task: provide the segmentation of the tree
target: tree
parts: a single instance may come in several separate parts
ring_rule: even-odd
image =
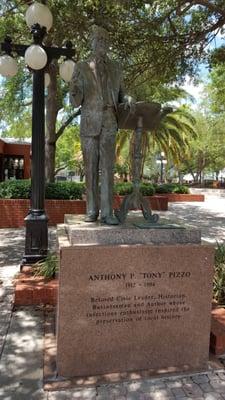
[[[54,15],[54,27],[46,39],[46,44],[62,46],[66,39],[71,39],[76,49],[75,61],[86,55],[88,51],[88,29],[93,22],[103,25],[109,30],[114,43],[113,54],[123,65],[127,86],[131,91],[135,91],[137,87],[143,87],[144,82],[150,82],[154,92],[159,83],[163,85],[182,79],[186,73],[193,74],[196,69],[198,60],[206,56],[207,46],[224,25],[225,21],[225,6],[222,0],[196,0],[188,1],[166,0],[162,1],[156,0],[147,1],[137,0],[117,0],[112,3],[110,0],[88,0],[72,2],[68,0],[49,0],[49,5]],[[56,131],[58,113],[66,106],[65,94],[68,90],[67,85],[62,85],[57,79],[57,65],[53,62],[49,67],[51,83],[47,91],[46,106],[46,173],[48,180],[54,180],[54,167],[56,143],[67,125],[73,118],[72,110],[67,113],[68,120],[64,120],[62,128]],[[11,34],[15,40],[24,43],[30,40],[28,30],[25,26],[23,15],[29,0],[2,0],[0,14],[1,18],[0,39],[2,41],[6,33]],[[11,92],[11,97],[20,97],[19,92],[30,97],[29,92],[24,90],[23,76],[20,74],[20,84],[6,89]],[[23,115],[24,104],[18,99],[10,104],[12,108],[15,104],[15,112],[20,119]],[[4,116],[7,112],[7,102],[1,101],[1,108]]]
[[[225,63],[222,63],[215,65],[212,69],[209,75],[209,83],[206,88],[205,92],[207,99],[207,105],[213,113],[218,114],[220,114],[225,113]]]
[[[180,162],[176,164],[178,171],[184,174],[188,173],[192,174],[194,181],[201,183],[204,172],[216,172],[218,176],[219,171],[225,167],[225,161],[224,157],[225,149],[225,131],[224,124],[225,120],[224,116],[219,118],[211,116],[207,117],[203,114],[197,112],[196,119],[196,129],[197,135],[195,138],[191,138],[189,147],[186,152],[182,153],[180,158]]]
[[[73,125],[66,128],[64,133],[57,142],[56,155],[56,169],[55,174],[59,172],[60,170],[65,169],[76,170],[77,174],[79,174],[81,182],[83,180],[84,174],[84,167],[81,149],[79,134],[79,125]]]

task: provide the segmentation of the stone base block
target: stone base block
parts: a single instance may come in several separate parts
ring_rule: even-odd
[[[127,244],[174,244],[201,243],[201,231],[198,229],[189,228],[172,224],[167,221],[160,220],[160,224],[152,224],[151,228],[144,228],[148,224],[140,214],[132,213],[131,214],[123,225],[109,226],[101,224],[100,221],[89,223],[84,222],[84,215],[65,215],[64,219],[65,219],[66,228],[71,245],[86,244],[104,245]],[[142,226],[142,229],[136,226]]]
[[[58,374],[65,377],[91,376],[116,372],[144,370],[172,371],[200,370],[206,368],[208,359],[213,270],[213,247],[189,244],[185,245],[104,245],[84,245],[70,246],[67,242],[67,247],[61,247],[60,251],[61,263],[60,268],[57,336],[57,364]]]

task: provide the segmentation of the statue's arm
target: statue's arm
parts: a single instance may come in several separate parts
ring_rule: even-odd
[[[71,103],[74,107],[78,107],[82,104],[84,96],[83,87],[83,78],[81,70],[79,66],[80,65],[76,65],[74,69],[73,75],[72,78],[70,85],[70,99]]]

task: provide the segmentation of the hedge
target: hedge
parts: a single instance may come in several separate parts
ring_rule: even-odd
[[[71,182],[63,181],[65,182],[47,183],[46,185],[46,189],[45,193],[46,199],[66,199],[64,200],[82,199],[82,196],[85,192],[85,184],[77,182]],[[0,183],[0,198],[22,199],[26,199],[30,198],[31,190],[31,184],[30,180],[11,180]],[[189,193],[189,190],[187,186],[176,184],[170,184],[154,185],[147,183],[141,183],[140,187],[141,193],[145,196],[151,196],[155,194],[172,193]],[[132,192],[132,182],[127,182],[125,183],[116,183],[114,186],[114,193],[120,195],[126,195]]]
[[[131,182],[128,182],[124,183],[116,183],[114,186],[114,193],[122,196],[125,195],[130,194],[132,191],[133,190]],[[141,193],[145,196],[151,196],[155,194],[155,189],[152,184],[141,183],[140,185],[140,189]]]
[[[189,189],[187,186],[179,184],[175,184],[171,183],[169,184],[162,184],[158,185],[156,184],[154,185],[155,191],[157,194],[170,193],[174,193],[187,194],[189,193]]]
[[[59,182],[55,183],[46,183],[45,194],[46,199],[63,199],[67,200],[78,199],[82,199],[82,194],[84,193],[85,187],[84,183],[70,182]],[[31,190],[31,184],[30,180],[11,180],[0,183],[0,198],[22,199],[26,199],[30,198]]]

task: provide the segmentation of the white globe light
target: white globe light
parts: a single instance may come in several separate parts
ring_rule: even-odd
[[[44,76],[44,83],[46,89],[49,85],[51,81],[49,73],[45,73]]]
[[[64,81],[69,82],[72,78],[73,73],[75,64],[75,62],[71,60],[67,60],[62,64],[61,64],[59,69],[59,73],[61,77]]]
[[[47,55],[45,51],[41,46],[37,45],[30,45],[32,46],[28,47],[25,53],[25,61],[27,65],[31,68],[35,70],[39,70],[44,68],[47,63]]]
[[[4,55],[0,57],[0,74],[5,77],[12,77],[16,75],[18,70],[18,67],[16,62],[15,59],[8,55]]]
[[[53,23],[53,17],[51,12],[46,5],[36,2],[34,2],[27,10],[25,16],[26,22],[29,27],[37,23],[42,27],[46,27],[46,28],[48,32],[51,28]]]

